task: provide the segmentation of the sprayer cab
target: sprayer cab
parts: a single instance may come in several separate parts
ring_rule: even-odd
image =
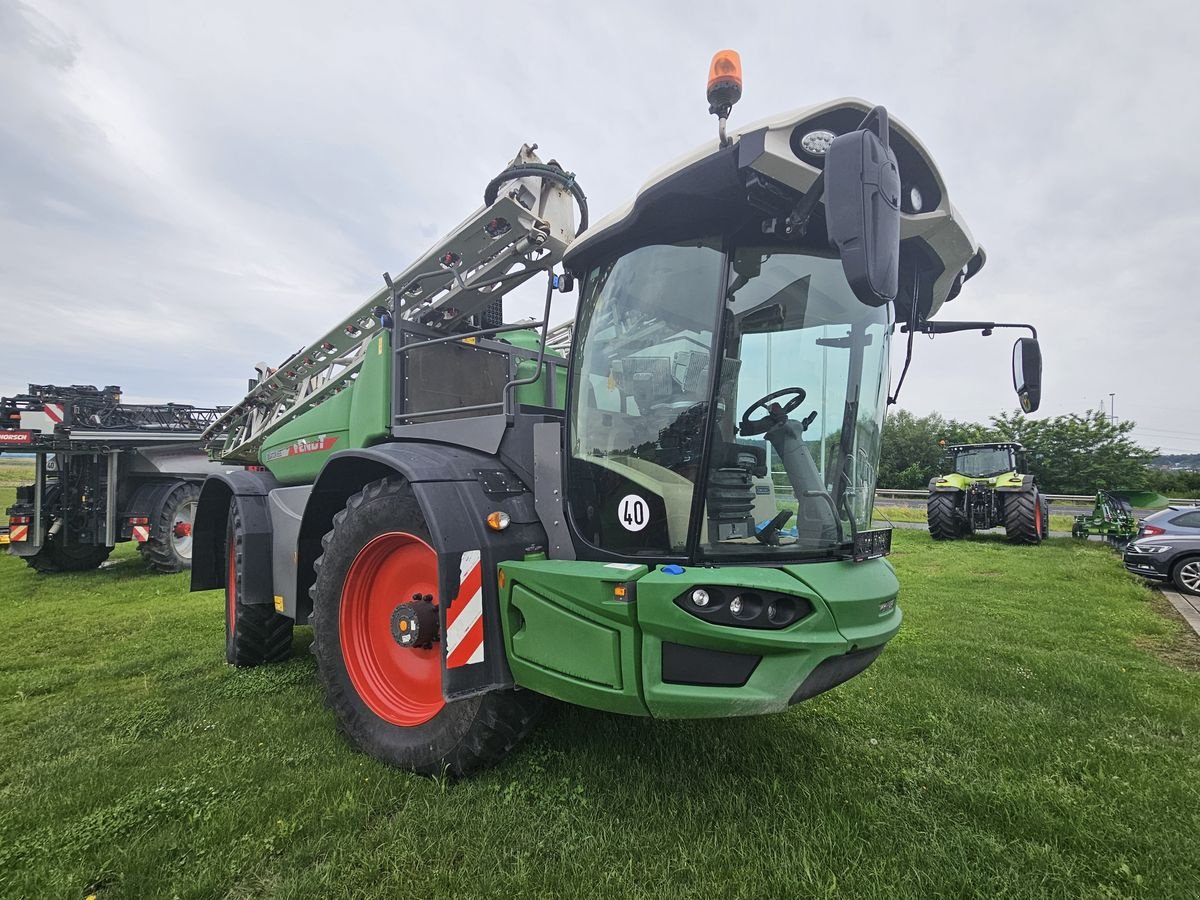
[[[882,425],[888,398],[890,344],[897,321],[924,326],[982,265],[984,255],[954,206],[932,157],[912,132],[876,105],[845,98],[749,126],[669,167],[644,186],[632,204],[593,227],[570,247],[563,263],[582,280],[571,365],[567,458],[570,514],[582,542],[622,556],[685,561],[787,561],[862,557],[875,540],[868,535]]]

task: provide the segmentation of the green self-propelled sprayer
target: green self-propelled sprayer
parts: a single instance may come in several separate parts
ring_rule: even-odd
[[[895,325],[913,333],[999,328],[995,323],[929,321],[984,261],[923,144],[882,108],[851,98],[812,106],[727,134],[726,120],[742,89],[738,56],[725,50],[714,61],[708,96],[721,136],[657,174],[627,206],[588,229],[586,199],[574,175],[526,149],[486,187],[483,206],[328,333],[275,368],[260,366],[247,396],[212,427],[215,455],[229,466],[204,484],[194,529],[193,590],[225,589],[228,661],[240,667],[278,661],[290,653],[293,624],[311,624],[320,679],[340,727],[355,746],[384,761],[421,772],[463,772],[498,760],[528,731],[545,696],[614,713],[661,717],[722,717],[779,711],[844,682],[869,666],[900,626],[897,579],[887,559],[891,532],[869,529]],[[539,273],[547,282],[545,313],[539,321],[504,324],[500,298]],[[1013,378],[1026,409],[1036,408],[1041,387],[1037,339],[1020,339]],[[556,293],[578,291],[574,324],[549,327]]]

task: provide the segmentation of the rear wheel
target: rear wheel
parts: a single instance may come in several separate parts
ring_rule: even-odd
[[[349,499],[345,509],[334,517],[334,529],[323,538],[323,555],[317,560],[311,620],[319,675],[339,727],[356,748],[386,763],[425,774],[448,772],[456,775],[493,764],[505,756],[531,728],[542,705],[542,697],[527,691],[503,690],[447,702],[442,693],[442,645],[436,635],[424,634],[418,645],[402,645],[402,616],[417,604],[438,605],[438,560],[427,525],[408,485],[398,478],[374,482]],[[436,614],[426,620],[436,626]]]
[[[962,530],[959,522],[955,514],[959,494],[955,492],[931,493],[928,499],[928,511],[927,516],[929,531],[934,540],[944,540],[955,539],[961,536]]]
[[[226,662],[239,667],[249,667],[282,661],[290,657],[294,624],[292,619],[276,612],[272,604],[247,603],[243,591],[245,564],[244,553],[245,537],[235,501],[230,507],[227,523],[226,550],[226,586],[225,597],[226,619]]]
[[[148,567],[155,571],[165,573],[175,573],[191,568],[192,544],[192,529],[200,491],[199,486],[191,483],[180,482],[167,494],[152,520],[149,539],[139,546],[139,551]]]
[[[1041,536],[1043,540],[1050,536],[1050,523],[1049,502],[1043,496],[1040,500],[1042,529],[1041,527]]]
[[[62,541],[60,535],[50,535],[39,553],[25,558],[27,565],[39,572],[48,573],[95,570],[109,557],[112,548],[104,546],[69,544]]]
[[[1200,558],[1192,558],[1182,560],[1174,565],[1171,572],[1173,584],[1181,591],[1188,594],[1200,596]]]
[[[1004,496],[1004,523],[1008,540],[1013,543],[1035,545],[1040,543],[1043,538],[1046,525],[1045,507],[1039,491],[1035,490],[1017,493],[1009,493]]]

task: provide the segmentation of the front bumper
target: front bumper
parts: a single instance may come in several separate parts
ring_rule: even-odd
[[[610,711],[667,718],[727,717],[779,711],[841,683],[869,667],[901,625],[901,613],[895,602],[899,584],[889,563],[881,559],[863,563],[827,562],[785,567],[690,567],[679,573],[639,566],[624,568],[595,563],[550,560],[502,564],[501,609],[509,666],[518,685],[573,703]],[[676,600],[701,587],[730,596],[740,592],[796,598],[806,611],[783,628],[740,627],[698,615]],[[616,587],[624,587],[626,599],[616,599]]]
[[[1169,576],[1169,567],[1163,557],[1170,554],[1139,554],[1127,552],[1123,558],[1124,565],[1127,571],[1149,579],[1158,580],[1167,580]]]

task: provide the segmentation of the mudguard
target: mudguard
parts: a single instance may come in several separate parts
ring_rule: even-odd
[[[439,604],[444,696],[451,700],[514,685],[505,654],[496,579],[498,562],[523,558],[528,550],[546,548],[547,538],[536,514],[532,490],[494,455],[463,447],[428,443],[398,442],[339,452],[328,460],[314,485],[300,529],[296,595],[299,612],[307,614],[312,606],[308,591],[315,579],[313,563],[321,551],[321,537],[331,528],[334,515],[344,507],[348,498],[374,480],[399,475],[409,483],[427,523],[439,561]],[[486,526],[486,515],[497,510],[508,514],[511,523],[504,531],[494,532]]]
[[[193,525],[191,592],[225,587],[225,546],[228,515],[231,504],[236,503],[244,534],[244,545],[241,602],[256,605],[273,604],[272,537],[267,495],[280,485],[269,472],[234,469],[210,475],[203,484]]]

